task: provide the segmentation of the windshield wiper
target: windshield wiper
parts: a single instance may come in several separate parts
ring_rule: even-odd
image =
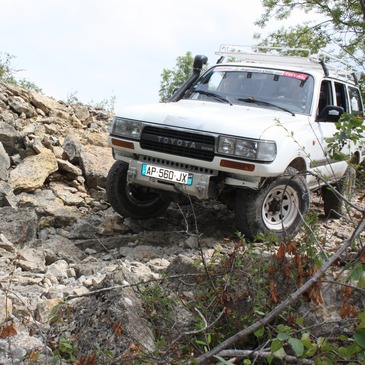
[[[231,104],[232,105],[231,101],[227,98],[216,93],[209,91],[205,90],[201,90],[197,89],[197,90],[192,91],[195,92],[205,95],[210,96],[220,101]]]
[[[293,116],[295,116],[295,113],[288,109],[272,103],[255,99],[254,97],[249,97],[251,98],[238,98],[239,101],[242,101],[248,103],[254,103],[260,105],[271,106],[280,109],[289,113]]]

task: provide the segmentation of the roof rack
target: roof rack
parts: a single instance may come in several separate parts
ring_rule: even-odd
[[[311,53],[310,49],[306,48],[299,48],[277,47],[264,46],[254,45],[237,45],[221,44],[218,52],[216,52],[217,55],[230,56],[235,57],[239,54],[246,54],[244,55],[253,54],[281,55],[283,51],[298,51],[307,52],[307,57],[309,57]],[[260,52],[260,50],[264,50],[264,52]]]
[[[331,76],[348,81],[357,82],[360,75],[357,75],[353,67],[348,63],[326,52],[322,51],[316,55],[311,55],[310,49],[304,48],[272,47],[261,46],[253,45],[255,46],[236,45],[222,44],[216,54],[222,56],[218,62],[222,62],[224,58],[228,58],[237,62],[243,61],[247,63],[255,63],[260,62],[279,65],[294,65],[306,67],[306,66],[323,71],[326,76]],[[282,53],[292,51],[306,53],[306,57],[300,56],[283,56]]]
[[[270,62],[280,63],[297,64],[310,63],[309,59],[310,55],[310,50],[303,48],[290,48],[276,47],[256,46],[234,45],[222,44],[216,54],[221,56],[236,60],[236,61],[243,60],[247,62],[265,62],[272,63]],[[307,53],[307,57],[293,56],[287,56],[283,57],[281,53],[285,51],[299,51]]]
[[[317,62],[321,64],[326,75],[333,74],[340,78],[343,78],[354,81],[357,85],[359,79],[361,76],[361,72],[357,71],[350,63],[336,57],[325,51],[321,51],[316,55],[314,55],[310,58],[315,62]]]

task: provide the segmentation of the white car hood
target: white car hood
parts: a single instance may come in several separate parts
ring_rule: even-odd
[[[276,125],[278,120],[282,124],[286,124],[292,122],[296,122],[308,118],[299,114],[293,116],[289,113],[278,109],[273,109],[241,105],[231,105],[227,103],[222,103],[191,100],[181,100],[177,102],[140,105],[127,108],[117,115],[126,118],[168,126],[214,133],[248,137],[249,138],[260,138],[266,129]]]

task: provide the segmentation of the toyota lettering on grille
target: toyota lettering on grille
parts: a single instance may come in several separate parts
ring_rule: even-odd
[[[159,145],[176,148],[183,149],[212,152],[214,151],[214,146],[211,144],[199,141],[196,141],[179,138],[168,136],[163,136],[156,134],[144,133],[142,138],[143,142],[150,142]]]
[[[159,143],[167,144],[176,146],[181,147],[196,149],[197,147],[195,142],[179,139],[168,137],[157,136],[157,139]]]

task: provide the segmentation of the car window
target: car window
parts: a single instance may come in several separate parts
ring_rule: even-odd
[[[322,112],[323,108],[328,105],[334,105],[332,95],[331,89],[332,90],[331,86],[331,82],[327,80],[325,80],[321,83],[319,100],[318,109],[318,114]]]
[[[346,113],[348,113],[350,112],[349,108],[349,104],[347,101],[346,87],[345,84],[340,83],[335,81],[336,104],[338,106],[344,107],[343,108]]]
[[[350,99],[351,113],[355,114],[359,114],[363,109],[360,93],[358,89],[353,87],[349,87],[349,95]]]

